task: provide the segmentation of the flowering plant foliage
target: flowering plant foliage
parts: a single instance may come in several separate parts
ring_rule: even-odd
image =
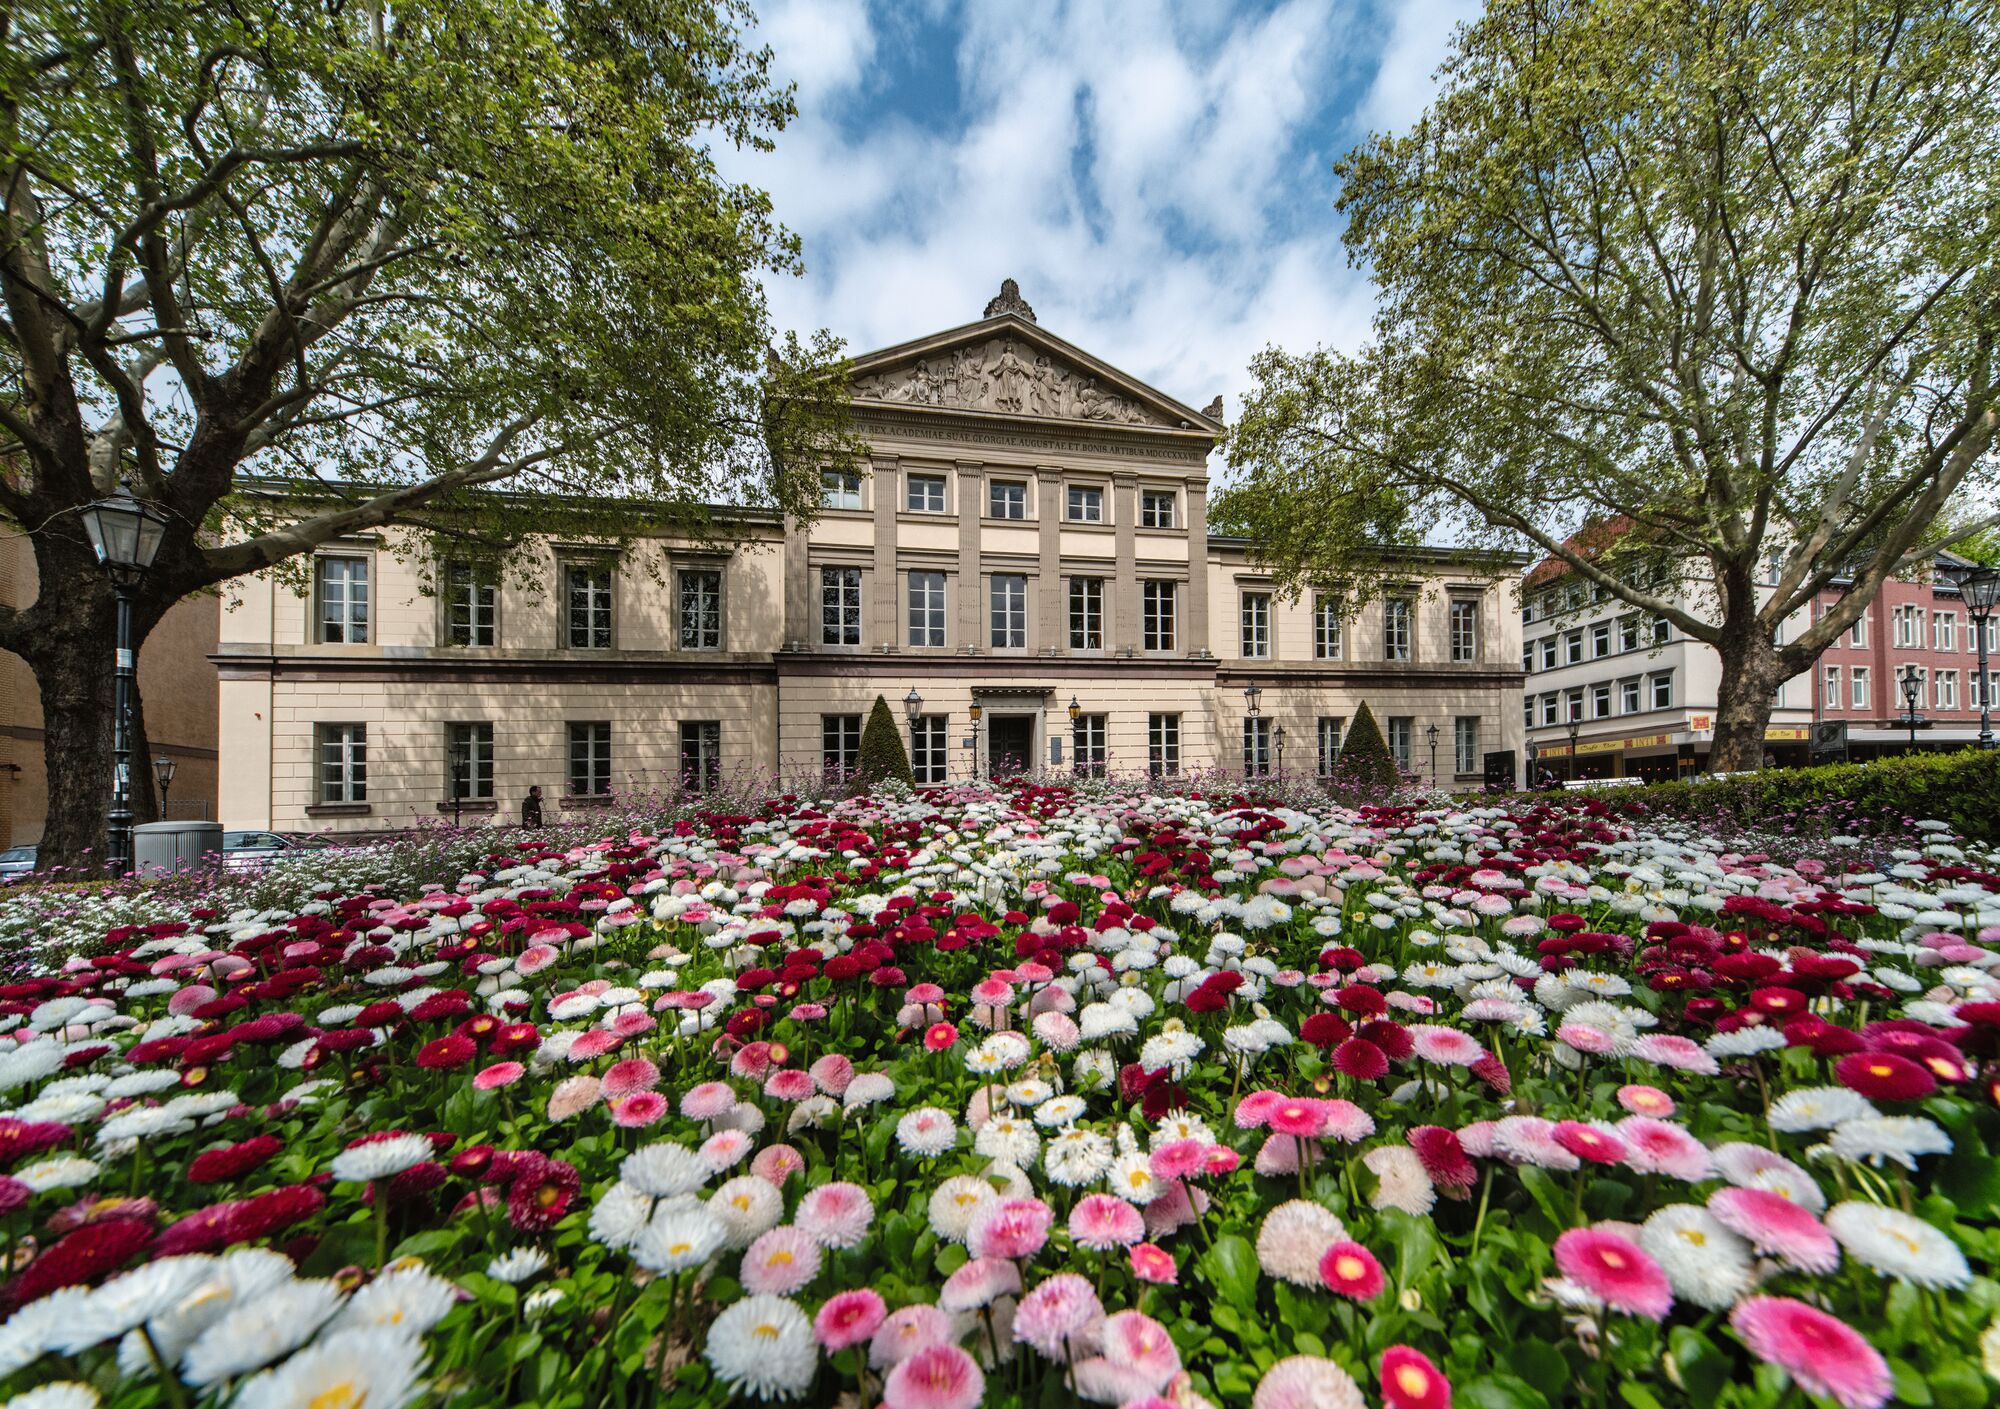
[[[117,926],[0,989],[0,1384],[26,1405],[708,1404],[858,1398],[898,1409],[1040,1404],[1321,1406],[1776,1405],[1804,1394],[1851,1408],[1989,1403],[1999,1378],[2000,858],[1920,823],[1893,854],[1774,857],[1628,824],[1568,798],[1480,808],[1310,805],[1310,799],[1033,785],[806,800],[674,818],[609,839],[513,838],[450,883],[372,884],[296,869],[298,893],[228,910],[178,891],[180,914]]]

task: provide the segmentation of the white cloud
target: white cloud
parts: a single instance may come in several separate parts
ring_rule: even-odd
[[[1348,267],[1338,236],[1331,163],[1354,134],[1362,87],[1373,112],[1441,58],[1449,26],[1438,18],[1384,29],[1358,21],[1354,0],[1287,0],[1259,16],[1218,0],[1130,0],[1118,5],[969,3],[946,16],[957,27],[952,68],[936,77],[956,98],[943,119],[901,117],[883,97],[885,54],[912,31],[909,9],[869,15],[856,4],[794,0],[771,11],[764,26],[782,72],[800,82],[802,116],[771,155],[725,153],[726,170],[772,191],[779,217],[804,237],[808,274],[772,284],[773,310],[782,326],[830,329],[863,351],[976,319],[1004,277],[1016,277],[1044,326],[1193,405],[1247,390],[1247,360],[1265,344],[1357,346],[1372,312],[1366,277]],[[786,53],[794,42],[818,46],[811,56]],[[1387,41],[1380,65],[1367,49]]]
[[[1484,8],[1480,0],[1399,0],[1394,5],[1395,17],[1372,83],[1359,108],[1360,125],[1371,131],[1395,131],[1411,126],[1436,94],[1435,71],[1445,57],[1454,26],[1474,19]]]

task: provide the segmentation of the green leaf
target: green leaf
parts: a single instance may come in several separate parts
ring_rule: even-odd
[[[1549,1401],[1543,1394],[1524,1381],[1510,1375],[1496,1374],[1481,1377],[1453,1389],[1453,1404],[1468,1409],[1548,1409]]]
[[[1251,1245],[1239,1235],[1229,1234],[1216,1240],[1214,1246],[1201,1256],[1197,1264],[1208,1280],[1225,1299],[1239,1306],[1247,1308],[1254,1304],[1257,1283],[1260,1273],[1255,1253]]]
[[[1894,1394],[1898,1400],[1921,1409],[1934,1404],[1930,1388],[1921,1372],[1914,1366],[1900,1358],[1890,1357],[1888,1363],[1894,1383]]]
[[[1683,1326],[1674,1328],[1669,1334],[1669,1355],[1680,1382],[1694,1403],[1712,1403],[1729,1377],[1730,1363],[1727,1357],[1701,1333],[1692,1328]]]
[[[1633,1409],[1663,1409],[1661,1402],[1648,1388],[1636,1381],[1624,1380],[1618,1386],[1620,1398]]]
[[[1384,1212],[1382,1223],[1385,1229],[1395,1241],[1398,1250],[1397,1283],[1399,1290],[1412,1286],[1430,1266],[1438,1251],[1438,1242],[1434,1226],[1428,1218],[1417,1218],[1394,1209]]]

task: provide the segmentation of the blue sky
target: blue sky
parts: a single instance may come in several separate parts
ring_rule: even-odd
[[[768,286],[780,327],[829,328],[861,352],[976,319],[1004,277],[1016,277],[1043,325],[1196,407],[1222,392],[1232,409],[1247,383],[1246,362],[1260,346],[1356,345],[1366,333],[1371,293],[1340,245],[1331,163],[1369,130],[1405,127],[1426,105],[1453,25],[1478,9],[1475,0],[1299,0],[1247,6],[1210,0],[1132,0],[1094,4],[937,0],[762,0],[759,32],[798,91],[800,116],[771,154],[731,154],[725,169],[772,191],[779,217],[803,238],[807,274]]]

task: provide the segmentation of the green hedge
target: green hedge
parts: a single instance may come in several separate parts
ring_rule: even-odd
[[[1872,832],[1903,829],[1907,821],[1933,819],[1948,823],[1963,837],[1991,842],[2000,841],[2000,751],[1965,751],[1897,756],[1867,762],[1772,770],[1716,779],[1668,782],[1632,789],[1583,790],[1619,813],[1665,815],[1698,822],[1785,829]]]

